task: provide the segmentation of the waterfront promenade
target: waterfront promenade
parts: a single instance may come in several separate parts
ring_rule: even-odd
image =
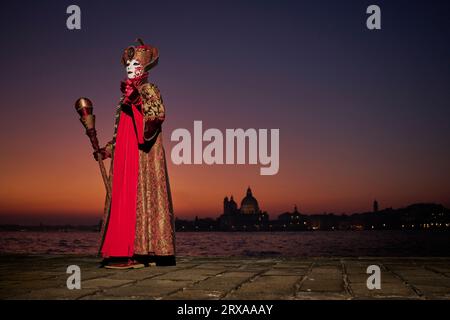
[[[161,267],[154,266],[135,270],[111,270],[99,268],[99,259],[91,256],[19,255],[0,255],[0,299],[222,299],[226,300],[281,299],[287,300],[304,299],[450,299],[450,258],[272,258],[206,257],[177,257],[177,266]],[[78,265],[81,270],[81,290],[67,290],[66,281],[69,276],[66,272],[68,265]],[[381,289],[369,290],[366,284],[368,276],[366,270],[369,265],[378,265],[381,270]]]

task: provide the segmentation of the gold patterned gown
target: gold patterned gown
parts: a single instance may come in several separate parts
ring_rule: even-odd
[[[134,245],[134,255],[167,256],[175,256],[175,231],[173,207],[166,161],[160,124],[165,120],[165,110],[159,90],[154,84],[144,83],[138,87],[142,103],[142,112],[134,115],[136,130],[138,136],[139,162],[136,202],[136,219]],[[105,241],[111,210],[111,199],[107,196],[105,204],[103,224],[101,234],[100,252]],[[123,111],[119,104],[117,109],[115,130],[112,142],[112,156],[110,172],[110,182],[114,185],[114,148],[120,116]],[[157,124],[149,136],[145,128],[146,123]],[[143,132],[147,133],[144,139]]]

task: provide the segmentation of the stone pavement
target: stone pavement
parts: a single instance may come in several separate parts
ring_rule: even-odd
[[[150,267],[134,270],[112,270],[99,268],[99,259],[91,256],[9,255],[0,255],[0,299],[226,299],[238,300],[283,299],[287,300],[304,299],[450,299],[450,258],[250,258],[228,257],[177,257],[177,266],[163,267]],[[69,276],[66,272],[68,265],[78,265],[81,269],[81,290],[67,290],[66,281]],[[366,284],[368,276],[366,270],[369,265],[378,265],[381,269],[381,290],[368,290]]]

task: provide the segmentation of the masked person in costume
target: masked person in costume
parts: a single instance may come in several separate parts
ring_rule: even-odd
[[[123,269],[138,268],[148,265],[175,265],[175,237],[174,218],[170,188],[161,130],[161,126],[165,118],[165,110],[159,89],[153,84],[148,82],[148,71],[157,64],[159,56],[157,48],[145,44],[138,38],[140,45],[127,47],[122,56],[122,64],[126,67],[127,79],[121,83],[122,97],[116,111],[116,119],[113,140],[93,156],[97,159],[101,155],[103,159],[111,158],[110,179],[112,194],[107,196],[101,236],[100,253],[104,259],[102,264],[107,268]]]

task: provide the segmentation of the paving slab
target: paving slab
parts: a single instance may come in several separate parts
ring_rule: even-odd
[[[309,257],[305,258],[281,257],[268,258],[246,257],[199,257],[191,256],[177,257],[177,266],[155,266],[134,270],[113,270],[100,268],[98,257],[75,255],[0,255],[0,299],[81,299],[92,300],[164,299],[215,300],[219,299],[260,300],[264,299],[307,300],[388,299],[443,299],[450,300],[450,257]],[[66,285],[69,276],[66,272],[69,265],[78,265],[81,271],[81,289],[69,290]],[[367,266],[376,265],[380,267],[381,289],[367,289]]]

